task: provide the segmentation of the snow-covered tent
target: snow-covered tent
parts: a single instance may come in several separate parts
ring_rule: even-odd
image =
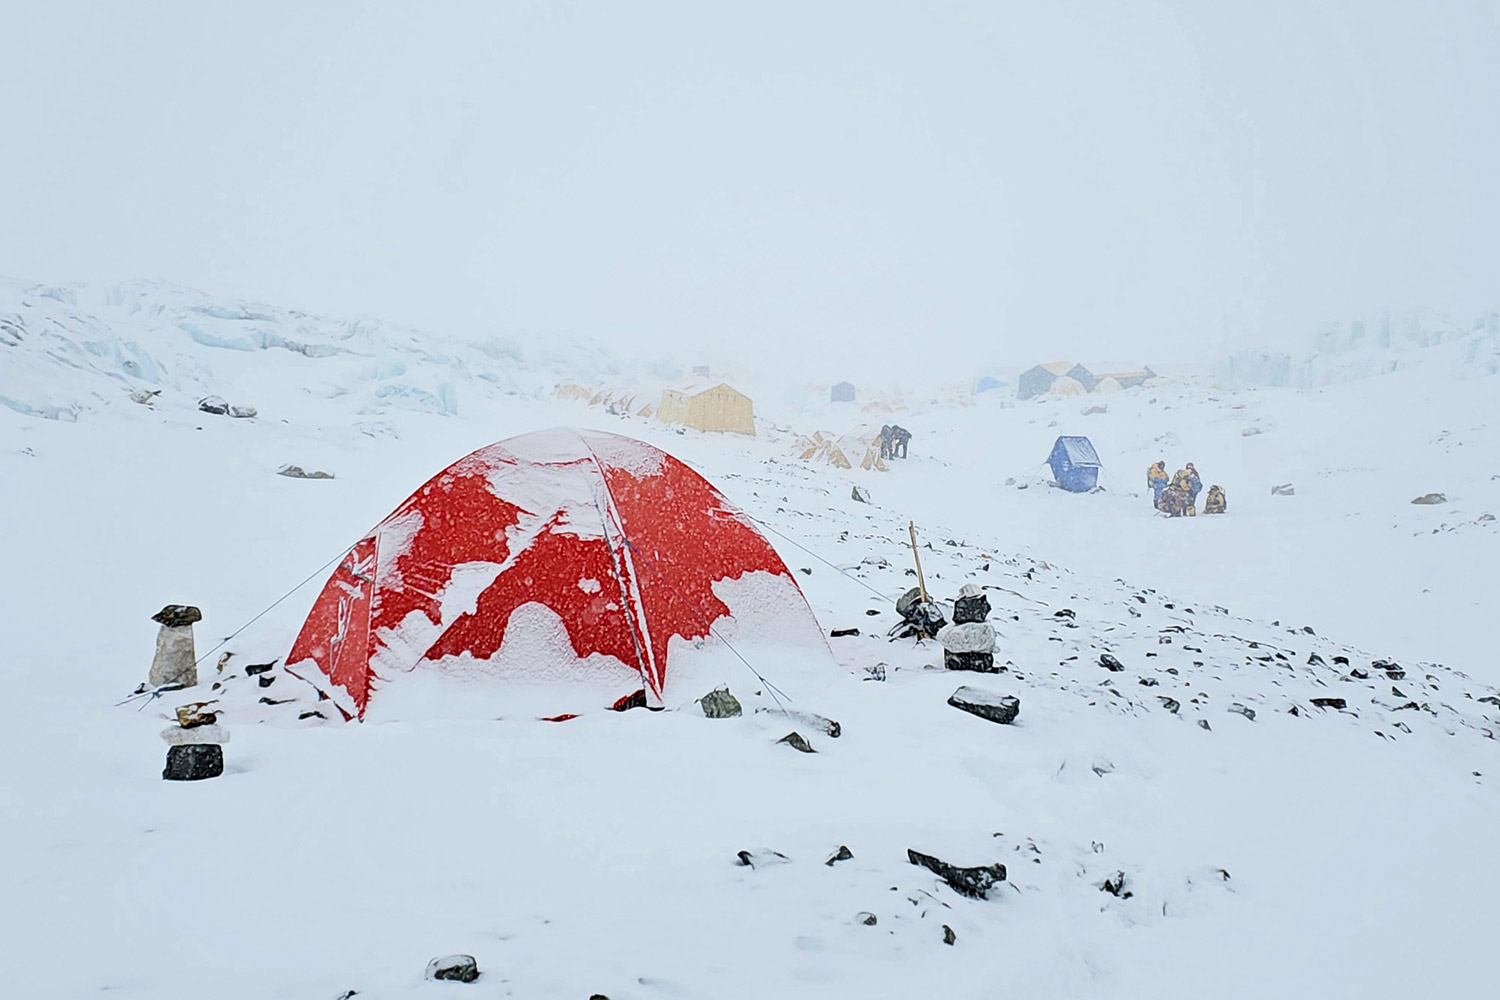
[[[287,671],[312,683],[352,719],[389,696],[386,690],[417,691],[427,714],[482,699],[497,687],[509,698],[518,684],[544,684],[567,711],[607,704],[641,693],[649,706],[703,692],[673,687],[680,674],[692,680],[712,656],[702,648],[709,637],[754,643],[758,637],[814,655],[791,659],[822,664],[827,653],[822,633],[790,572],[765,538],[715,488],[682,462],[648,444],[599,431],[550,430],[523,435],[478,450],[438,473],[352,547],[326,583],[287,658]],[[459,681],[434,698],[433,685]]]
[[[1079,381],[1069,376],[1062,376],[1055,379],[1046,391],[1046,395],[1065,397],[1080,396],[1087,393],[1086,387]]]
[[[704,431],[739,433],[751,436],[755,435],[753,402],[749,397],[725,383],[707,387],[691,384],[663,390],[656,415],[662,422],[681,425]]]
[[[1073,362],[1061,361],[1037,365],[1021,373],[1018,380],[1018,399],[1025,400],[1047,393],[1058,379],[1066,376],[1075,366]]]
[[[830,393],[830,401],[835,403],[840,402],[851,402],[855,401],[856,395],[856,390],[854,384],[847,382],[841,382],[832,386]]]
[[[989,375],[978,377],[973,384],[972,390],[972,394],[977,395],[985,392],[1003,388],[1006,383],[1002,379]]]
[[[1057,484],[1070,492],[1088,492],[1096,487],[1101,464],[1097,453],[1088,438],[1081,436],[1059,436],[1056,441],[1048,460]]]
[[[1107,379],[1112,379],[1122,388],[1129,388],[1144,384],[1157,374],[1148,366],[1133,362],[1105,362],[1103,363],[1084,363],[1073,366],[1066,374],[1080,382],[1087,391],[1092,392],[1099,391],[1099,384]]]

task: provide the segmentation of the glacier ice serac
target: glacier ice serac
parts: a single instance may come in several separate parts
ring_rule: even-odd
[[[1322,324],[1307,350],[1296,354],[1246,350],[1231,355],[1214,370],[1218,380],[1225,388],[1285,387],[1309,388],[1390,374],[1415,365],[1439,366],[1455,379],[1486,377],[1500,373],[1500,312],[1490,312],[1466,324],[1432,311],[1381,312],[1349,321]]]

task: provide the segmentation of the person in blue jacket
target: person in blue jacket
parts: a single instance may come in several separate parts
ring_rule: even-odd
[[[1161,497],[1170,480],[1165,470],[1165,461],[1161,459],[1149,467],[1147,475],[1148,485],[1154,492],[1153,504],[1159,509],[1161,505]]]

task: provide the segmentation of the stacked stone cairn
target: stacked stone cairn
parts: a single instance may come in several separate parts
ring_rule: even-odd
[[[198,607],[182,605],[167,605],[151,619],[161,625],[157,638],[155,655],[148,678],[151,687],[193,687],[198,683],[192,625],[203,617]]]
[[[993,673],[998,671],[994,663],[996,632],[986,620],[991,609],[988,599],[976,585],[968,584],[961,588],[954,603],[953,623],[939,630],[937,637],[944,650],[944,666],[951,670],[964,670]]]
[[[200,702],[180,707],[176,710],[178,725],[162,730],[162,737],[169,747],[163,776],[165,780],[190,781],[220,776],[223,771],[222,745],[229,741],[229,732],[218,724],[217,713],[206,710],[209,703]]]

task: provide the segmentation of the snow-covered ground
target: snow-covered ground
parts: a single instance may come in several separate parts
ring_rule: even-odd
[[[895,418],[915,432],[911,458],[880,474],[802,464],[789,454],[796,434],[873,419],[750,377],[763,425],[755,440],[688,433],[551,397],[558,379],[596,380],[622,370],[601,352],[581,361],[520,341],[499,349],[231,304],[154,286],[136,294],[9,287],[0,329],[0,429],[4,707],[0,725],[5,977],[14,996],[241,997],[553,996],[578,998],[1448,996],[1485,991],[1500,878],[1492,862],[1500,672],[1488,636],[1500,526],[1500,423],[1492,379],[1451,380],[1434,365],[1318,390],[1219,391],[1191,381],[1112,395],[1021,404],[939,388],[907,394]],[[733,688],[747,715],[706,720],[686,692],[667,713],[593,711],[571,721],[406,719],[359,725],[300,718],[316,695],[277,667],[265,688],[241,666],[284,656],[332,560],[440,467],[491,441],[556,425],[588,425],[649,440],[689,462],[767,529],[826,630],[856,627],[794,707],[840,721],[837,740],[785,717],[750,670]],[[935,643],[887,642],[894,598],[912,584],[906,522],[917,522],[928,585],[947,600],[966,582],[987,588],[1006,673],[950,674]],[[206,651],[310,575],[311,581],[236,636],[225,676],[206,658],[193,696],[117,705],[145,678],[160,606],[200,605],[199,652]],[[218,696],[231,737],[222,779],[164,783],[159,733],[175,703]],[[1228,516],[1169,521],[1150,512],[1143,470],[1158,457],[1174,469],[1189,460],[1229,494]],[[1088,433],[1106,462],[1103,493],[1063,494],[1037,468],[1058,433]],[[1006,864],[1009,881],[988,900],[967,900],[906,859],[909,847],[960,865]],[[960,684],[1020,697],[1018,722],[998,727],[945,704]],[[422,981],[428,959],[455,951],[474,954],[484,975],[472,986]],[[198,412],[207,393],[259,409],[247,420]],[[740,850],[781,852],[786,863],[736,865]],[[819,751],[807,756],[775,742],[794,727]],[[335,474],[302,481],[274,474],[285,463]],[[1121,896],[1100,890],[1123,872]]]

